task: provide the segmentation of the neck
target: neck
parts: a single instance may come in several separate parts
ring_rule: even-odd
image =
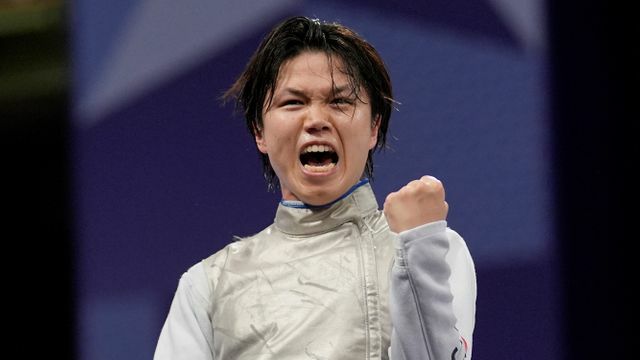
[[[307,204],[301,201],[291,200],[285,200],[283,199],[279,202],[284,206],[296,208],[300,208],[319,209],[329,207],[332,205],[348,196],[361,186],[369,183],[369,178],[363,178],[354,185],[346,192],[342,195],[336,199],[328,203],[320,205],[315,205]]]

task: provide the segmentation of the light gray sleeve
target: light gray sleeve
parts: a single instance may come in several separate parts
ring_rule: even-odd
[[[463,239],[452,230],[448,229],[446,221],[437,221],[403,232],[396,237],[396,256],[391,276],[390,308],[393,327],[390,356],[394,360],[447,360],[470,359],[473,329],[475,322],[476,280],[473,262]]]
[[[209,284],[202,263],[198,263],[183,274],[180,280],[157,344],[153,360],[214,360],[212,348],[213,341],[212,328],[209,311]]]

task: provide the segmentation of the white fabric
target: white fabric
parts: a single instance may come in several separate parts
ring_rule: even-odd
[[[447,227],[447,221],[437,221],[397,234],[390,232],[369,185],[365,183],[348,196],[325,210],[293,209],[284,204],[279,206],[274,225],[249,238],[230,244],[224,249],[191,267],[181,278],[156,348],[154,360],[214,360],[214,354],[224,347],[224,358],[248,358],[276,358],[284,350],[291,357],[319,358],[304,346],[300,348],[299,340],[326,343],[324,354],[332,359],[357,358],[375,359],[411,360],[470,359],[475,318],[476,279],[473,261],[462,237]],[[356,319],[362,316],[365,324],[344,322],[348,329],[334,327],[342,323],[334,318],[324,328],[322,319],[294,321],[302,326],[292,329],[286,325],[294,314],[297,298],[287,298],[292,304],[266,303],[278,298],[264,298],[275,286],[284,287],[276,294],[300,293],[306,285],[328,291],[323,301],[312,305],[321,308],[333,293],[327,284],[323,285],[318,280],[335,278],[324,272],[332,269],[304,261],[311,254],[323,256],[326,247],[342,251],[331,253],[351,265],[370,264],[362,280],[367,279],[367,294],[363,299],[360,287],[342,289],[351,307],[326,314]],[[277,342],[276,337],[251,337],[251,331],[258,333],[259,317],[270,325],[273,320],[275,334],[292,334],[298,343]],[[343,253],[355,244],[374,247],[364,252],[360,250]],[[263,272],[267,263],[276,265],[269,276]],[[350,338],[335,338],[335,333],[326,333],[323,328],[345,335]],[[343,340],[348,348],[341,350],[334,346]],[[355,275],[365,268],[354,267],[349,274]],[[293,264],[300,266],[295,271],[287,270]],[[271,284],[277,273],[281,282]],[[358,279],[344,284],[363,284]],[[286,321],[281,311],[290,312]],[[390,266],[390,278],[383,276]],[[218,281],[221,277],[227,279],[222,286]],[[242,335],[249,327],[249,338]],[[239,296],[248,292],[252,297]],[[342,280],[347,278],[334,273]],[[277,315],[266,309],[277,311]]]
[[[182,275],[166,321],[162,329],[155,354],[154,360],[214,360],[212,354],[212,337],[209,309],[211,308],[208,299],[210,293],[209,284],[202,263],[198,262]],[[456,236],[449,236],[450,248],[445,258],[451,269],[450,283],[453,296],[453,309],[457,320],[456,325],[468,345],[467,359],[471,359],[473,331],[475,324],[476,276],[473,262],[464,240],[456,233],[450,232]],[[427,224],[420,227],[400,233],[399,240],[405,242],[411,239],[425,239],[441,230],[441,224]],[[394,328],[402,325],[394,323]]]

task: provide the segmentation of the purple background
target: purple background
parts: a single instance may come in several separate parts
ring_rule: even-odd
[[[541,2],[505,1],[276,1],[114,1],[80,0],[73,7],[74,116],[72,157],[76,248],[77,344],[80,359],[150,359],[180,275],[194,263],[223,247],[236,235],[250,235],[272,222],[279,195],[266,191],[255,146],[230,105],[222,106],[217,98],[234,81],[265,32],[277,21],[289,15],[301,14],[344,23],[359,32],[380,51],[391,72],[396,100],[402,104],[391,118],[389,149],[377,155],[373,188],[381,204],[387,193],[426,173],[444,180],[451,209],[448,224],[464,236],[475,260],[478,276],[477,324],[474,335],[474,359],[515,359],[513,354],[526,353],[526,359],[561,359],[562,327],[554,218],[551,122],[544,19]]]

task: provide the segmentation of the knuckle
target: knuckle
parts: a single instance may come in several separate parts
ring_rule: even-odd
[[[437,178],[431,175],[424,175],[426,176],[422,176],[421,179],[422,181],[433,182],[440,183],[441,181]]]
[[[396,200],[397,196],[397,193],[391,193],[386,196],[383,206],[385,210],[391,207]]]
[[[409,183],[404,187],[405,191],[404,192],[412,196],[420,192],[424,191],[424,186],[425,184],[421,181],[418,180],[414,180]]]
[[[385,203],[386,203],[390,201],[391,201],[397,197],[397,193],[396,192],[393,192],[389,193],[385,199]]]
[[[430,186],[437,188],[443,187],[443,186],[442,182],[438,179],[434,177],[429,175],[426,175],[421,178],[421,181]]]

